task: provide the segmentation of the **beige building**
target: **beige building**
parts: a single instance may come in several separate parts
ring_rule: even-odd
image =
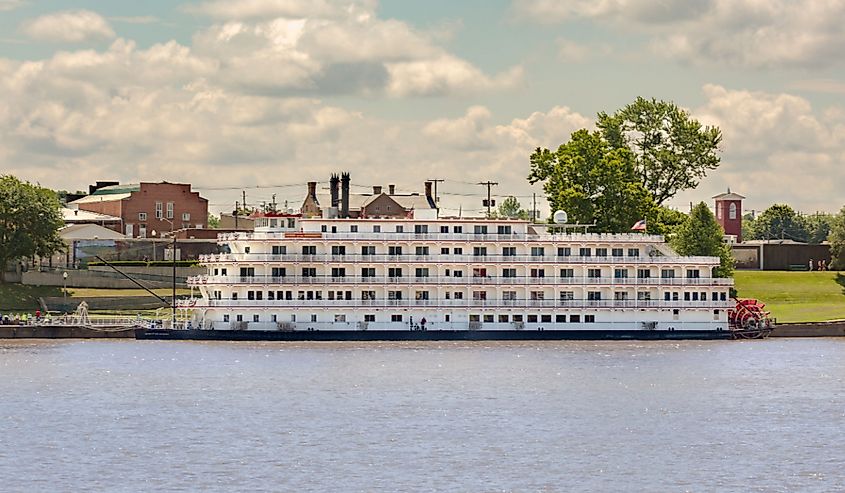
[[[386,189],[381,186],[374,186],[371,193],[350,193],[350,176],[346,172],[340,176],[332,174],[327,191],[318,191],[318,182],[309,182],[306,196],[301,207],[301,214],[305,217],[346,218],[404,218],[411,217],[413,211],[426,210],[435,210],[436,206],[432,192],[432,182],[425,182],[424,193],[397,193],[394,185],[389,185]]]

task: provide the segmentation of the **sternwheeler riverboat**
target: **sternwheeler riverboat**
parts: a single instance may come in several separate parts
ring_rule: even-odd
[[[219,242],[227,252],[200,257],[207,274],[188,279],[196,295],[178,304],[192,313],[186,329],[137,329],[137,339],[275,340],[293,341],[636,339],[727,339],[733,336],[727,313],[736,307],[729,293],[734,280],[712,276],[720,260],[715,257],[691,257],[675,255],[661,236],[641,233],[619,234],[592,234],[564,224],[534,224],[525,220],[449,217],[439,214],[427,183],[425,195],[387,193],[376,187],[372,193],[350,196],[346,174],[341,198],[337,177],[332,178],[331,196],[319,197],[312,181],[301,213],[261,213],[255,219],[255,231],[220,234]]]

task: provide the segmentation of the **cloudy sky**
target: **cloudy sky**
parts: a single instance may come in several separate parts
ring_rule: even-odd
[[[721,126],[724,134],[723,164],[696,189],[679,195],[669,204],[682,209],[728,188],[747,196],[746,209],[760,209],[780,200],[806,212],[838,210],[845,202],[845,2],[835,0],[477,0],[465,1],[235,0],[114,2],[110,1],[0,0],[0,170],[49,187],[78,189],[97,179],[187,181],[199,188],[217,210],[228,208],[243,187],[270,186],[277,188],[247,188],[249,202],[301,200],[305,181],[326,181],[330,172],[349,170],[356,186],[395,183],[400,190],[420,191],[426,178],[442,178],[441,195],[450,207],[480,209],[478,180],[497,180],[496,195],[518,194],[525,206],[538,188],[527,185],[528,157],[536,146],[556,148],[576,129],[592,126],[597,111],[613,111],[640,96],[673,100],[704,123]]]

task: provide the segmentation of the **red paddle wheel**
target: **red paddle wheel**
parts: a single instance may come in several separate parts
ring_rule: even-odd
[[[735,307],[728,310],[728,320],[730,328],[735,339],[755,339],[768,337],[773,329],[773,325],[769,312],[765,310],[765,304],[755,299],[742,299],[734,298],[735,303]]]

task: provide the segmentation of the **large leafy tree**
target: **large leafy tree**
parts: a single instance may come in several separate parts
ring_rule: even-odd
[[[816,214],[805,216],[803,222],[808,235],[808,242],[814,244],[819,244],[827,240],[829,235],[834,218],[834,215],[823,213],[816,213]]]
[[[783,204],[775,204],[764,211],[754,220],[752,228],[753,238],[761,240],[786,239],[802,242],[807,242],[810,236],[807,230],[804,219],[794,210],[790,206]]]
[[[651,193],[655,203],[660,206],[680,191],[695,188],[708,171],[718,167],[721,158],[717,154],[723,135],[718,127],[704,126],[672,102],[638,97],[635,101],[611,115],[599,112],[597,126],[612,147],[628,149],[635,155],[636,169],[644,186]]]
[[[527,219],[530,217],[530,213],[521,207],[521,205],[516,197],[510,196],[502,201],[498,208],[497,214],[499,217],[508,218]]]
[[[66,248],[58,233],[63,224],[58,196],[51,190],[22,181],[11,175],[0,176],[0,283],[4,280],[5,268],[9,262],[33,256],[48,256]]]
[[[723,241],[724,232],[713,214],[703,201],[692,208],[688,220],[679,226],[670,240],[670,244],[678,254],[686,256],[712,256],[720,258],[720,266],[715,269],[714,273],[715,277],[730,277],[733,272],[734,262],[730,246]]]
[[[539,148],[530,156],[531,168],[529,179],[531,183],[544,182],[544,191],[553,210],[566,210],[571,221],[586,224],[595,223],[595,230],[602,232],[626,232],[637,221],[645,218],[652,220],[656,217],[657,209],[650,194],[645,188],[637,175],[634,155],[626,148],[612,148],[599,132],[592,132],[582,129],[573,133],[569,141],[554,151]]]
[[[831,268],[837,270],[845,270],[845,208],[844,206],[832,221],[829,239],[831,250]]]

